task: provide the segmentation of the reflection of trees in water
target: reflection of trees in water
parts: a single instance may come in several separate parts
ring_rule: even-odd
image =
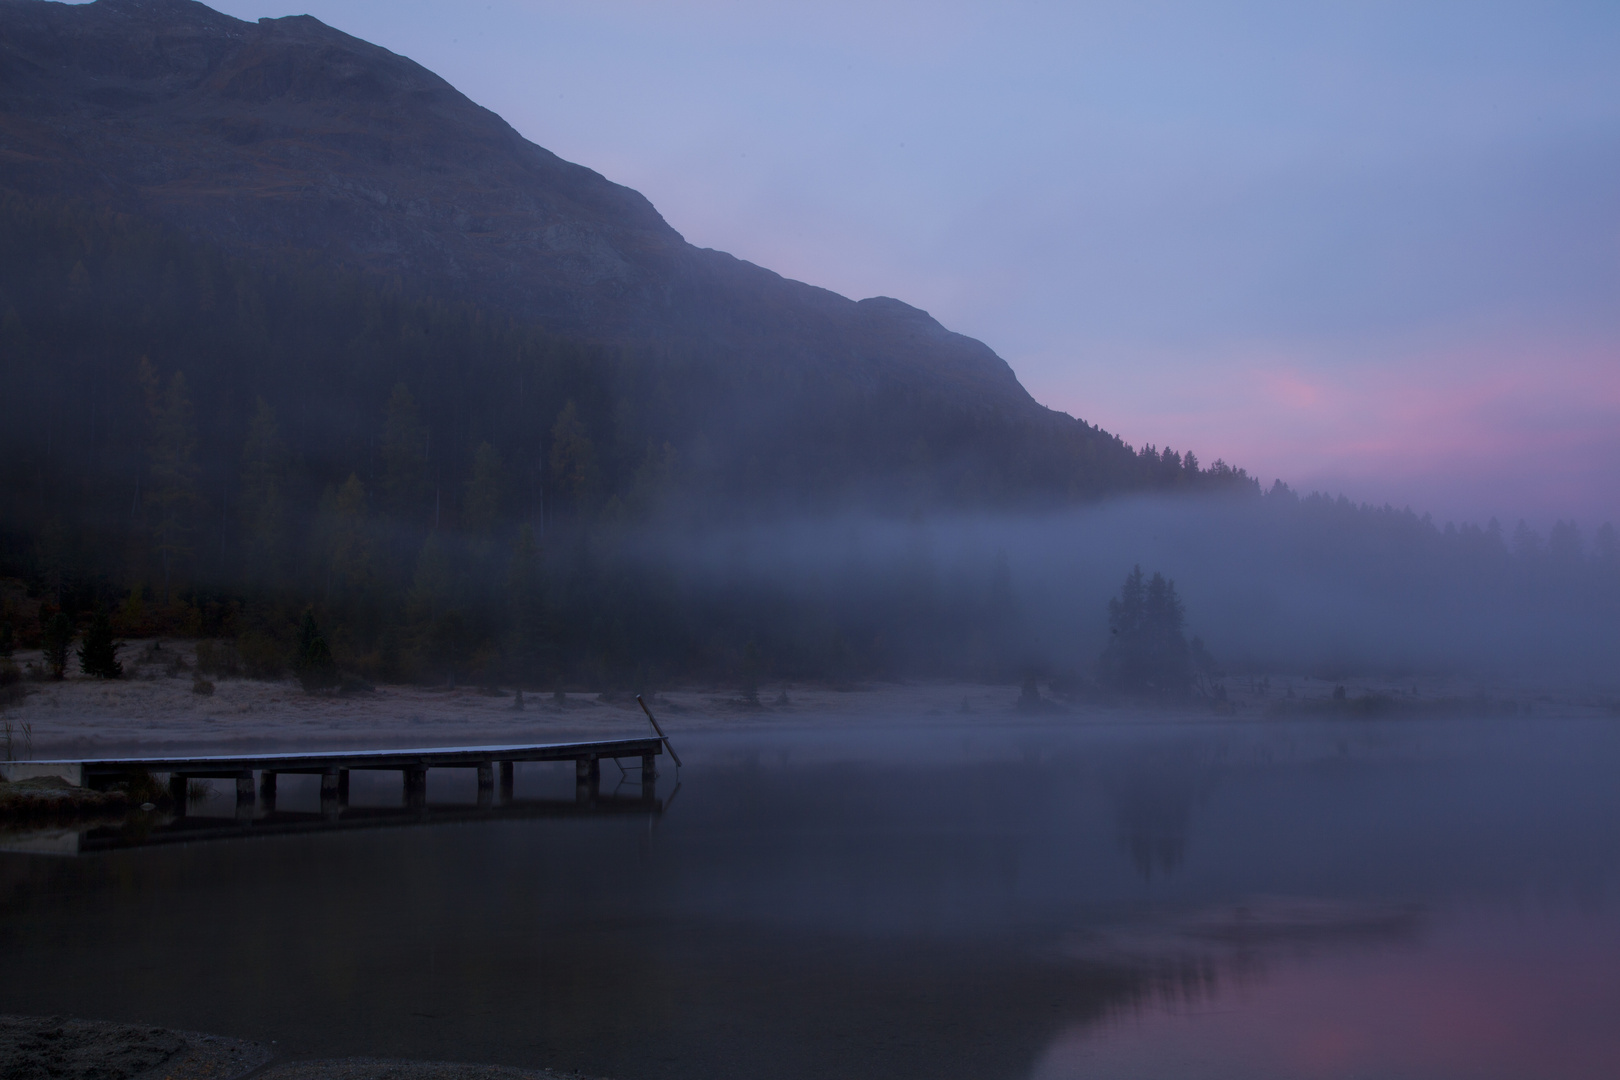
[[[1193,761],[1162,760],[1137,762],[1125,768],[1111,788],[1121,848],[1127,852],[1139,874],[1146,880],[1175,872],[1185,860],[1193,807],[1212,791],[1215,783],[1213,772]]]

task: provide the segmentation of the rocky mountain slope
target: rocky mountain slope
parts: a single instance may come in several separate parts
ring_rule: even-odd
[[[236,250],[265,255],[316,250],[352,266],[496,306],[555,331],[600,341],[676,343],[722,354],[735,363],[813,367],[858,382],[926,382],[980,406],[1042,414],[1003,361],[980,342],[949,332],[919,309],[882,297],[856,302],[682,240],[643,196],[536,146],[424,67],[304,16],[243,22],[188,0],[102,0],[79,7],[27,0],[0,1],[0,180],[17,191],[95,199],[172,223]]]

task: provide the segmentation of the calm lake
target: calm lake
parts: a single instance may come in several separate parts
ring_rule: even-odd
[[[1527,717],[1435,722],[1150,724],[1081,727],[977,725],[674,736],[687,767],[664,772],[649,803],[632,775],[612,812],[546,812],[115,849],[69,857],[0,853],[0,1010],[143,1022],[262,1040],[287,1056],[364,1055],[559,1067],[620,1079],[875,1077],[962,1078],[1611,1078],[1620,1075],[1620,723]],[[519,766],[518,799],[570,798],[572,766]],[[398,776],[355,774],[353,820],[400,802]],[[451,812],[476,805],[472,773],[433,773],[429,801]],[[278,807],[319,809],[314,778],[285,778]],[[193,810],[227,824],[233,809],[220,797]],[[605,764],[602,794],[612,795],[619,772]]]

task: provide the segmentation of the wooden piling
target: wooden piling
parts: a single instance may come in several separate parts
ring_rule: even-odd
[[[411,764],[403,769],[403,778],[404,800],[407,806],[416,807],[424,807],[426,803],[426,782],[427,768]]]

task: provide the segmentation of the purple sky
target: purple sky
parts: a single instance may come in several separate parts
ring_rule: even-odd
[[[896,295],[998,350],[1037,398],[1122,435],[1241,464],[1263,477],[1466,519],[1620,519],[1620,3],[1172,3],[762,2],[314,0],[225,0],[213,6],[243,18],[305,13],[424,63],[539,144],[643,192],[686,238],[852,296]]]

